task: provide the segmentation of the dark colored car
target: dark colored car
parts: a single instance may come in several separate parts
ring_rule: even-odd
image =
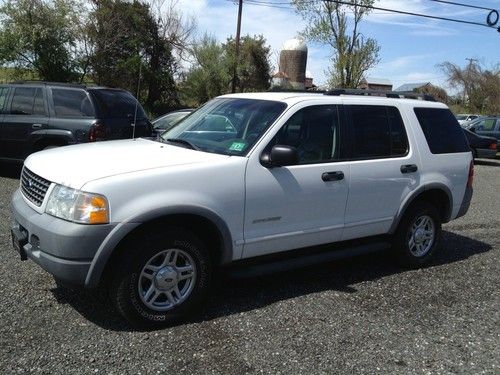
[[[191,113],[194,109],[187,108],[189,109],[183,109],[170,112],[159,117],[152,121],[153,126],[155,131],[159,133],[169,130],[175,125],[182,119]]]
[[[152,126],[143,109],[133,95],[122,89],[44,82],[17,82],[0,86],[0,159],[23,160],[31,153],[48,148],[86,142],[152,136]],[[136,118],[134,131],[134,118]]]
[[[481,136],[470,131],[466,129],[462,129],[468,141],[470,147],[472,151],[474,158],[496,158],[497,150],[497,141],[494,137],[489,137]]]
[[[465,128],[479,135],[483,136],[492,137],[496,138],[497,142],[497,149],[499,149],[500,141],[500,116],[488,116],[486,117],[482,117],[470,122],[466,124]]]

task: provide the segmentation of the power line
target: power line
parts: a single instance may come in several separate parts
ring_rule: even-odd
[[[472,5],[454,2],[450,1],[440,0],[428,0],[434,2],[447,4],[465,7],[470,8],[479,9],[484,10],[493,11],[496,9],[491,8],[483,7]]]
[[[445,17],[435,16],[419,13],[404,11],[394,9],[378,7],[369,5],[365,5],[357,4],[357,6],[375,10],[380,10],[394,13],[414,16],[426,18],[433,19],[448,21],[458,23],[468,24],[486,27],[496,29],[496,27],[481,23],[478,22],[462,20]],[[322,0],[328,2],[345,5],[353,5],[353,3],[345,1],[335,0]],[[498,30],[500,33],[500,26]]]
[[[495,25],[486,24],[478,22],[438,16],[413,12],[405,11],[389,8],[385,8],[368,5],[357,4],[357,6],[374,10],[378,10],[383,12],[372,12],[375,14],[384,14],[393,13],[413,16],[459,23],[486,27],[496,29],[500,32],[500,27],[497,28]],[[244,0],[244,2],[250,5],[261,6],[280,9],[291,9],[293,4],[290,2],[273,2],[257,0]],[[492,12],[497,12],[494,9],[476,6],[444,0],[429,0],[429,1],[477,9],[488,10]],[[321,1],[345,5],[355,5],[351,2],[339,0],[323,0]],[[313,3],[317,1],[312,0],[308,3]],[[230,1],[234,2],[234,0],[226,0]]]

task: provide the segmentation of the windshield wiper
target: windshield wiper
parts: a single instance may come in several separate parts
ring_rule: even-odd
[[[178,138],[169,138],[165,140],[167,141],[167,142],[183,144],[194,150],[199,150],[201,149],[192,143],[186,140]]]

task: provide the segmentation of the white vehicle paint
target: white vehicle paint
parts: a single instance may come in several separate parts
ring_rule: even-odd
[[[290,93],[255,93],[226,95],[208,103],[167,132],[164,141],[141,139],[82,144],[44,151],[31,155],[25,162],[21,188],[13,196],[14,231],[25,232],[27,239],[22,251],[54,275],[91,287],[100,282],[107,263],[119,244],[138,228],[147,230],[150,223],[174,217],[190,230],[219,239],[218,247],[209,250],[220,253],[218,262],[222,264],[278,252],[381,235],[393,235],[411,205],[422,200],[435,206],[443,223],[466,213],[471,197],[471,154],[466,144],[452,134],[439,138],[438,143],[432,137],[434,116],[452,116],[445,104],[412,99],[361,96]],[[100,225],[83,225],[46,214],[47,202],[57,184],[106,199],[108,221]],[[447,126],[464,137],[454,118]],[[286,155],[288,162],[281,165],[271,158]],[[411,235],[425,240],[425,233],[420,230]],[[39,241],[36,245],[29,242],[34,234]],[[435,226],[430,226],[427,232],[435,234]],[[171,140],[180,136],[183,144]],[[45,192],[39,191],[44,184],[48,186]],[[172,269],[161,271],[170,274]]]

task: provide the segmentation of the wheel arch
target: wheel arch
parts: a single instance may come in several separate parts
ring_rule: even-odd
[[[30,136],[31,152],[35,152],[43,150],[46,147],[52,145],[62,146],[70,144],[75,143],[75,140],[72,133],[66,130],[49,129],[47,130],[43,130],[32,132]]]
[[[393,234],[396,230],[403,216],[411,206],[420,201],[425,201],[429,202],[435,206],[440,214],[441,222],[445,223],[450,220],[453,206],[453,199],[451,191],[446,185],[439,183],[433,183],[421,187],[415,190],[407,199],[402,206],[395,218],[390,229],[389,233]]]
[[[119,249],[121,244],[133,237],[162,226],[180,226],[192,231],[204,241],[211,243],[214,248],[213,255],[214,263],[218,265],[226,264],[232,261],[233,253],[231,234],[227,225],[218,214],[206,208],[181,206],[156,209],[156,210],[138,215],[116,226],[105,239],[99,248],[94,257],[85,281],[85,286],[90,288],[98,286],[102,279],[108,275],[111,267],[119,256]]]

